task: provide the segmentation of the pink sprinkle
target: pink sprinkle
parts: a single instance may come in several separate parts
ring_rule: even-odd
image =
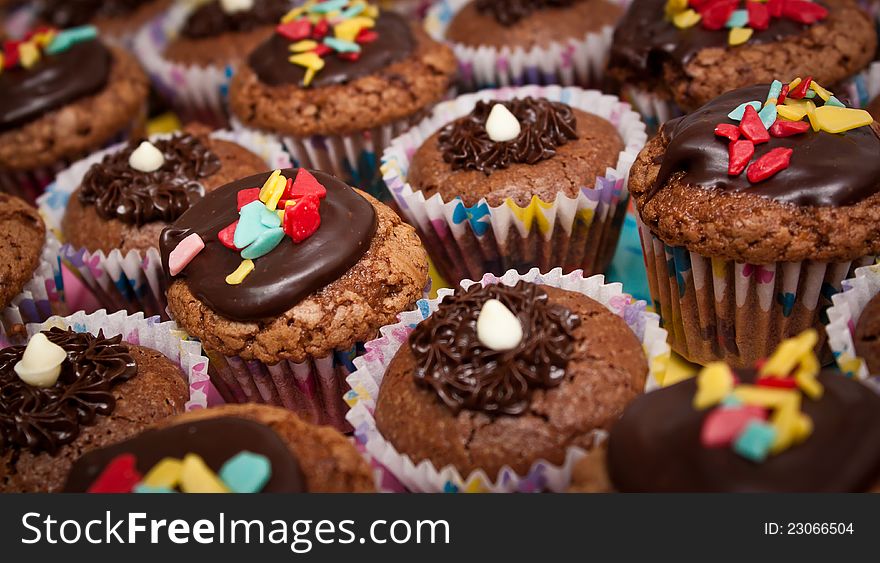
[[[169,255],[169,268],[171,276],[175,276],[181,272],[192,260],[197,255],[205,248],[204,240],[196,233],[192,233],[180,242]]]

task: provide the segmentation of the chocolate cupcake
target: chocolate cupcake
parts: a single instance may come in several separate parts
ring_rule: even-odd
[[[790,342],[784,343],[762,368],[733,371],[724,364],[709,365],[696,377],[634,399],[611,431],[606,452],[584,459],[574,473],[573,490],[577,492],[751,492],[877,492],[880,488],[880,399],[874,389],[830,371],[819,373],[818,360],[804,341],[817,341],[816,331],[809,331]],[[793,377],[787,368],[799,370]]]
[[[34,2],[36,9],[36,18],[39,23],[61,28],[80,26],[89,24],[94,25],[111,41],[125,45],[129,45],[133,36],[142,26],[162,13],[172,5],[172,0],[38,0]]]
[[[211,357],[211,379],[228,402],[261,402],[283,406],[300,414],[305,420],[345,429],[341,385],[363,343],[375,337],[379,329],[420,298],[428,281],[426,255],[412,227],[403,223],[390,209],[326,173],[299,169],[280,170],[235,181],[210,193],[163,232],[161,242],[162,263],[169,280],[167,296],[170,313],[188,333],[200,339]]]
[[[176,364],[157,351],[123,342],[121,336],[107,337],[101,332],[95,335],[56,328],[36,334],[25,346],[9,347],[0,352],[0,492],[56,492],[61,489],[68,471],[76,458],[92,449],[123,440],[164,417],[182,412],[189,397],[186,376]]]
[[[690,115],[668,122],[643,150],[631,171],[630,189],[635,197],[652,298],[670,334],[672,348],[691,361],[701,363],[722,359],[740,368],[768,355],[781,340],[811,327],[820,327],[831,297],[856,267],[870,263],[880,249],[877,212],[880,164],[873,156],[880,150],[877,126],[866,111],[846,108],[831,92],[807,78],[787,84],[757,85],[727,93]],[[822,332],[820,347],[823,359],[829,359]]]
[[[613,97],[577,88],[525,87],[469,94],[439,105],[434,114],[394,141],[383,157],[384,180],[404,215],[418,230],[441,274],[451,282],[482,276],[486,271],[499,275],[511,268],[523,272],[535,267],[545,270],[561,267],[567,272],[579,269],[589,274],[603,272],[614,254],[628,203],[626,179],[630,165],[647,138],[638,115]]]
[[[19,44],[8,44],[3,56],[20,62],[0,72],[0,156],[0,189],[33,202],[58,171],[68,166],[70,162],[139,130],[143,120],[148,90],[148,79],[134,58],[118,47],[108,47],[94,35],[94,28],[87,27],[55,32],[42,32]]]
[[[236,67],[245,56],[271,35],[277,23],[293,6],[293,0],[249,0],[243,1],[212,0],[196,4],[181,4],[154,20],[139,33],[135,41],[135,51],[158,89],[169,102],[184,122],[193,120],[220,126],[227,124],[226,97],[229,81]]]
[[[835,86],[863,69],[873,59],[878,39],[872,21],[853,0],[775,0],[764,3],[733,0],[715,0],[707,2],[680,0],[635,0],[615,32],[608,73],[623,84],[625,92],[653,128],[683,111],[692,111],[727,91],[783,77],[811,76],[824,85]]]
[[[326,170],[382,199],[389,199],[380,180],[378,157],[389,141],[446,95],[455,74],[455,59],[450,49],[432,40],[420,29],[396,13],[380,11],[371,4],[349,2],[342,8],[343,20],[330,19],[321,3],[311,0],[286,16],[272,37],[256,48],[234,76],[230,88],[230,105],[233,116],[241,125],[278,135],[297,163],[306,167]]]
[[[158,249],[160,233],[206,193],[235,179],[279,166],[289,166],[289,160],[280,145],[261,136],[226,132],[209,133],[205,127],[191,126],[180,133],[137,140],[88,157],[62,172],[40,200],[41,210],[66,243],[63,255],[101,304],[109,310],[143,311],[149,315],[167,316]]]
[[[347,397],[355,406],[349,415],[357,439],[365,442],[366,450],[412,491],[449,492],[565,490],[573,462],[600,443],[625,406],[661,374],[669,352],[655,316],[644,312],[644,304],[597,280],[555,270],[542,276],[535,269],[524,277],[509,271],[501,280],[487,274],[482,283],[467,282],[454,293],[442,289],[440,300],[420,304],[419,310],[402,316],[399,324],[383,329],[384,338],[368,345],[368,355],[357,361],[358,371],[349,378],[353,391]]]
[[[459,91],[465,91],[528,84],[555,84],[595,87],[601,86],[614,28],[624,11],[627,2],[617,0],[440,0],[428,11],[425,27],[436,40],[450,43],[459,62]]]
[[[91,451],[75,462],[67,478],[64,492],[77,493],[89,492],[140,493],[170,492],[305,493],[333,493],[374,492],[371,468],[344,437],[334,430],[305,423],[287,410],[263,405],[230,405],[189,413],[161,421],[156,426],[120,443]],[[134,467],[133,473],[125,470]]]

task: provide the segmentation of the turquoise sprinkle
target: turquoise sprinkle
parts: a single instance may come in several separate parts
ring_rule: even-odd
[[[742,9],[740,10],[736,10],[731,13],[731,15],[726,23],[726,28],[745,27],[748,22],[748,15],[747,10]]]
[[[741,121],[745,111],[746,106],[750,105],[755,108],[756,111],[760,111],[762,107],[761,102],[756,101],[752,101],[741,104],[735,109],[728,114],[729,118],[736,121]]]
[[[825,103],[825,105],[840,107],[847,107],[843,103],[838,100],[835,96],[831,96]]]
[[[272,251],[281,241],[284,238],[285,234],[282,228],[278,228],[268,229],[261,233],[256,240],[241,252],[242,259],[249,259],[253,260],[261,257]]]
[[[758,113],[759,117],[766,129],[770,130],[769,129],[777,119],[777,109],[775,104],[770,104],[761,109]]]
[[[50,44],[47,47],[45,51],[48,55],[53,55],[58,54],[67,50],[76,44],[95,39],[98,35],[97,27],[90,25],[85,25],[64,30],[57,33]]]
[[[767,99],[778,99],[782,89],[782,83],[778,80],[774,80],[771,84]]]
[[[361,46],[356,43],[343,40],[333,37],[326,37],[323,42],[324,44],[338,52],[343,53],[347,52],[352,53],[361,52]]]
[[[743,405],[743,402],[734,395],[730,394],[721,401],[721,404],[723,407],[730,408],[738,407]]]
[[[165,494],[170,493],[174,493],[174,491],[166,487],[155,487],[142,484],[139,484],[134,487],[133,492],[140,494],[153,494],[160,493]]]
[[[760,421],[752,420],[734,441],[733,446],[734,451],[743,457],[755,462],[762,462],[766,459],[773,444],[776,438],[776,431],[771,424]]]
[[[349,0],[328,0],[313,6],[308,10],[312,13],[317,13],[324,14],[341,9],[348,4]]]
[[[271,211],[264,206],[263,208],[264,210],[260,218],[262,225],[269,228],[275,228],[281,226],[281,219],[277,213]]]
[[[271,478],[271,462],[267,457],[246,451],[243,451],[224,463],[220,470],[219,475],[222,480],[233,493],[247,494],[260,492]]]
[[[340,19],[349,19],[358,15],[362,13],[366,9],[366,4],[357,4],[359,5],[352,6],[344,10],[340,14]]]
[[[809,89],[806,93],[804,97],[804,98],[809,99],[813,98],[817,95],[815,91],[811,89]]]
[[[237,248],[245,248],[256,240],[267,228],[262,223],[263,212],[267,211],[264,204],[258,200],[243,207],[240,212],[240,218],[234,234],[233,241]]]

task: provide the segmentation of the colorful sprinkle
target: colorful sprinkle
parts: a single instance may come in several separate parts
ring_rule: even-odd
[[[728,118],[729,118],[735,121],[740,121],[743,117],[745,111],[748,106],[752,107],[757,111],[762,108],[762,104],[757,101],[753,101],[749,102],[743,103],[736,108],[728,114]]]
[[[116,457],[110,461],[99,476],[86,491],[90,493],[131,493],[134,488],[140,481],[141,477],[136,468],[136,459],[134,455],[130,454],[124,454]]]
[[[183,493],[226,493],[230,491],[226,486],[219,478],[206,464],[201,456],[190,453],[185,456],[182,463],[180,474],[180,488]]]
[[[143,485],[154,488],[162,488],[173,489],[179,484],[181,476],[182,466],[181,460],[169,457],[163,459],[158,463],[147,473],[142,482]]]
[[[227,461],[220,469],[219,475],[231,492],[244,494],[251,493],[257,493],[263,489],[271,477],[271,462],[267,457],[249,452],[243,451]]]
[[[748,422],[745,428],[742,432],[736,439],[733,444],[734,451],[743,457],[755,462],[763,462],[770,453],[771,448],[775,442],[777,433],[773,426],[764,422],[753,420]]]
[[[169,272],[172,277],[177,275],[205,248],[205,244],[201,237],[196,233],[192,233],[185,238],[173,249],[169,255]]]
[[[228,285],[240,285],[248,275],[253,271],[255,266],[252,260],[243,260],[237,269],[232,273],[227,276],[225,280]]]
[[[754,144],[749,139],[740,139],[729,144],[729,154],[728,175],[733,177],[740,175],[744,171],[754,154]]]
[[[747,173],[748,180],[753,183],[758,183],[771,177],[789,166],[791,157],[793,152],[791,148],[779,147],[771,150],[762,156],[749,166]]]

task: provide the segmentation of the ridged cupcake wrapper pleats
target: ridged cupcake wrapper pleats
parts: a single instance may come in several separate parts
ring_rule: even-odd
[[[533,267],[545,270],[562,266],[565,272],[580,269],[588,273],[603,272],[611,261],[625,216],[629,196],[626,186],[630,168],[646,140],[645,127],[638,115],[616,97],[578,88],[527,86],[520,88],[489,90],[463,96],[438,105],[432,115],[393,141],[382,157],[384,180],[404,218],[416,227],[425,245],[444,277],[451,282],[481,276],[488,271],[499,275],[510,269],[525,271]],[[411,158],[421,144],[443,125],[470,112],[478,100],[507,99],[526,96],[544,97],[605,118],[617,128],[625,144],[614,169],[608,168],[602,178],[583,178],[583,186],[576,198],[559,193],[554,201],[546,202],[534,197],[528,206],[522,208],[510,199],[495,208],[483,200],[471,207],[466,207],[458,197],[446,202],[439,193],[426,199],[423,193],[407,182],[407,175]]]
[[[352,359],[363,351],[363,345],[357,345],[346,351],[337,351],[326,357],[309,359],[300,363],[284,361],[271,365],[234,356],[225,356],[209,353],[211,359],[210,376],[215,388],[227,403],[259,403],[282,407],[294,412],[304,420],[317,424],[331,426],[343,432],[351,430],[345,419],[347,408],[342,398],[346,378],[353,369]]]
[[[209,360],[202,353],[202,348],[199,342],[190,338],[172,322],[161,322],[158,317],[146,317],[141,313],[130,315],[120,311],[109,315],[105,309],[89,314],[81,311],[66,317],[53,317],[40,324],[31,324],[26,327],[29,335],[56,327],[64,329],[70,328],[77,332],[90,332],[96,336],[101,329],[106,337],[121,335],[125,342],[153,349],[161,353],[179,366],[186,376],[189,387],[190,397],[186,405],[186,411],[202,409],[208,406],[209,395],[213,394],[208,375]]]
[[[587,33],[582,38],[550,43],[547,47],[536,47],[526,50],[520,47],[499,49],[486,46],[474,47],[447,41],[445,37],[446,30],[458,11],[471,0],[439,0],[428,10],[424,24],[427,31],[435,40],[449,43],[455,54],[459,65],[459,90],[465,92],[488,88],[519,86],[527,84],[560,84],[565,86],[600,87],[610,51],[614,28],[606,25],[600,31]],[[630,0],[609,0],[625,9]]]
[[[366,355],[353,360],[357,369],[346,379],[350,389],[344,397],[351,408],[346,418],[354,428],[356,441],[364,446],[370,456],[413,492],[518,492],[563,491],[567,489],[573,466],[587,452],[577,447],[569,448],[563,465],[555,465],[543,460],[536,461],[525,475],[519,475],[509,468],[504,468],[494,480],[481,470],[463,476],[453,467],[438,468],[426,460],[417,465],[407,456],[397,451],[378,431],[374,415],[379,390],[388,366],[400,347],[405,344],[414,327],[435,312],[443,298],[451,294],[453,290],[441,289],[437,300],[419,300],[416,310],[402,313],[397,324],[387,326],[380,329],[381,337],[366,344]],[[461,284],[465,289],[475,283],[486,285],[501,283],[512,286],[521,280],[548,285],[584,294],[598,301],[626,322],[641,342],[649,365],[649,375],[645,389],[653,389],[663,380],[670,357],[669,347],[666,342],[666,331],[659,327],[659,316],[646,311],[646,302],[635,300],[623,291],[620,283],[606,284],[602,275],[586,278],[578,272],[563,275],[562,270],[558,268],[544,274],[534,269],[522,275],[512,270],[499,277],[487,273],[478,283],[466,279]],[[605,439],[605,432],[596,430],[594,438],[598,441]]]
[[[161,265],[161,258],[157,249],[151,248],[145,252],[131,251],[125,254],[118,250],[107,253],[100,251],[93,252],[67,244],[61,248],[62,260],[90,291],[102,306],[111,311],[124,310],[130,313],[143,312],[149,316],[157,315],[164,319],[168,319],[165,281]],[[39,209],[48,227],[62,241],[61,225],[69,198],[79,186],[84,175],[92,165],[102,160],[104,156],[122,148],[123,144],[117,144],[77,162],[59,174],[55,182],[48,186],[45,194],[38,199]],[[271,137],[250,131],[214,131],[210,137],[236,143],[258,155],[265,160],[269,168],[286,168],[290,166],[289,157],[280,144]],[[152,139],[168,137],[170,135],[157,135]]]
[[[880,291],[880,265],[870,265],[856,269],[853,277],[847,279],[842,282],[842,291],[832,297],[832,305],[827,311],[828,322],[825,327],[830,347],[837,365],[844,374],[864,380],[870,376],[866,362],[855,353],[854,334],[862,312],[867,305]]]
[[[132,49],[144,67],[156,89],[172,106],[183,122],[195,121],[216,127],[224,127],[229,124],[226,106],[229,83],[234,71],[233,66],[202,66],[177,63],[165,59],[163,54],[169,43],[182,27],[193,7],[184,3],[179,3],[146,25],[134,37]]]
[[[721,359],[736,367],[751,367],[757,360],[769,356],[781,341],[810,328],[820,329],[822,360],[830,360],[822,326],[826,320],[825,311],[831,303],[832,296],[840,291],[842,282],[855,268],[873,262],[873,257],[866,257],[852,262],[830,263],[807,261],[757,265],[703,256],[680,247],[669,246],[652,234],[644,224],[639,223],[651,295],[667,331],[672,349],[692,362],[702,364]]]
[[[55,315],[67,314],[60,258],[61,245],[50,231],[47,236],[39,261],[31,280],[25,284],[21,293],[13,299],[7,307],[3,309],[0,319],[0,343],[3,347],[21,342],[25,335],[25,325],[44,321]]]

